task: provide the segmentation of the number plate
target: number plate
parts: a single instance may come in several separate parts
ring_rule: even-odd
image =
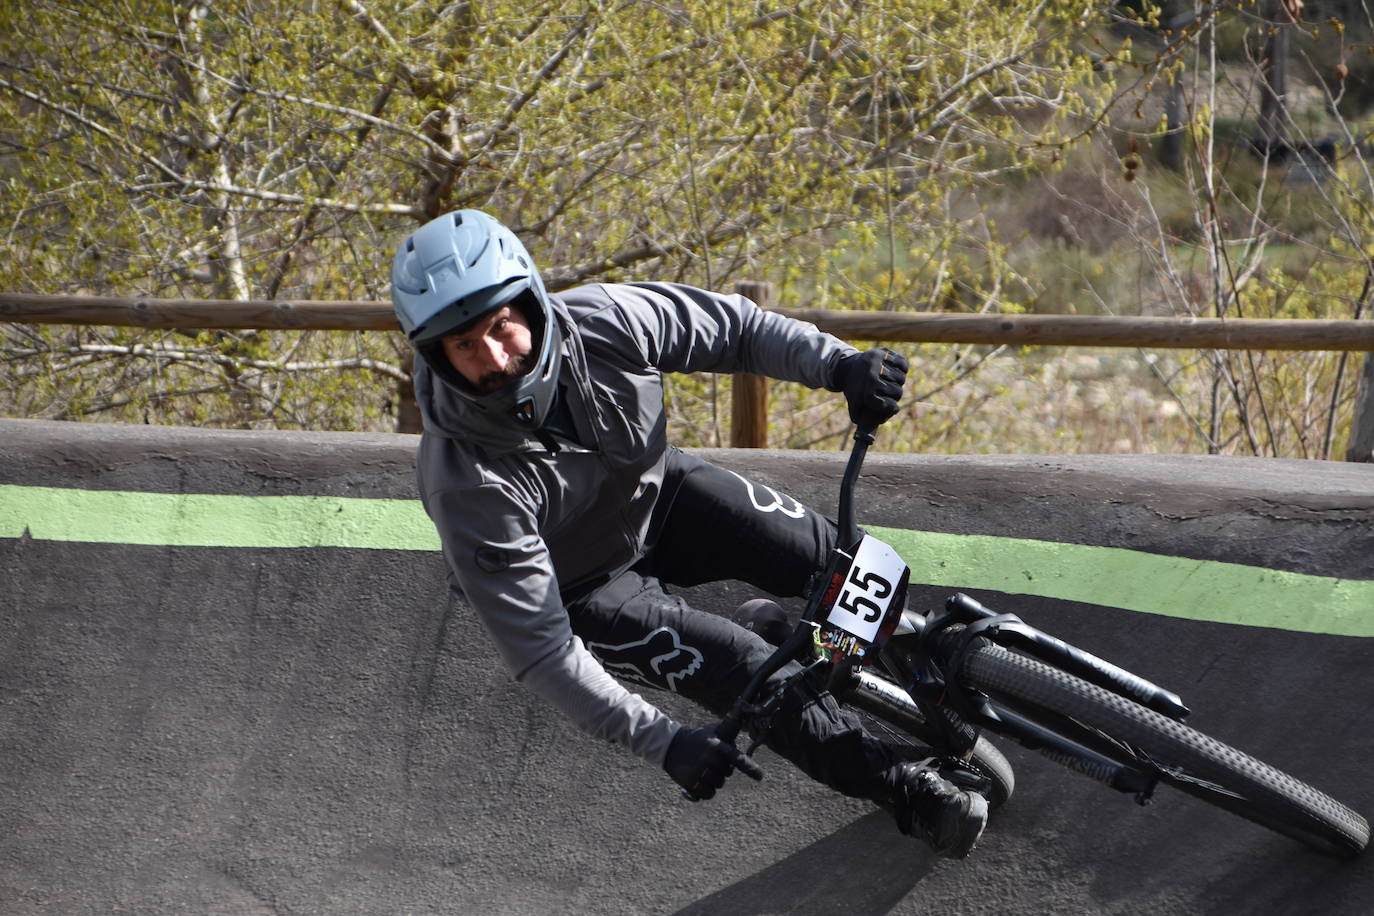
[[[907,567],[905,563],[893,548],[878,539],[865,535],[862,539],[842,588],[828,616],[827,621],[866,642],[871,643],[876,636],[892,602],[897,594],[899,584]]]

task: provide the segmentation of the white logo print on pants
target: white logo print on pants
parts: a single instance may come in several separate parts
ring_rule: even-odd
[[[802,518],[805,511],[803,506],[793,498],[764,485],[756,485],[740,475],[726,469],[730,473],[742,482],[747,489],[751,503],[758,511],[767,513],[777,511],[791,518],[798,519]],[[761,500],[759,490],[767,495],[768,499]]]

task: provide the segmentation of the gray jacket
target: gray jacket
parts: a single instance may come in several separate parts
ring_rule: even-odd
[[[417,358],[416,393],[425,424],[417,459],[419,490],[426,510],[438,529],[454,587],[466,595],[513,675],[595,735],[620,742],[644,758],[661,765],[678,726],[663,713],[613,680],[574,636],[559,591],[629,566],[639,555],[661,484],[666,450],[662,372],[749,372],[820,388],[828,383],[833,362],[854,349],[810,325],[764,311],[748,300],[675,284],[588,285],[554,296],[554,311],[565,332],[561,377],[581,445],[561,440],[556,453],[503,417],[491,415],[454,394]]]

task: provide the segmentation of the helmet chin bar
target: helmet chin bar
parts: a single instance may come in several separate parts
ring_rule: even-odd
[[[507,416],[518,427],[532,431],[539,429],[545,417],[538,414],[538,398],[524,389],[526,380],[539,369],[538,350],[532,351],[530,365],[525,372],[493,391],[481,392],[457,371],[449,361],[440,341],[418,348],[418,353],[439,380],[462,399],[482,412]],[[557,375],[554,369],[560,358],[555,355],[548,363],[545,379],[550,380]],[[561,342],[561,335],[555,332],[552,343]]]

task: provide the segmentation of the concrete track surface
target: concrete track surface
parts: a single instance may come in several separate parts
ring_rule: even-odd
[[[573,730],[509,680],[463,602],[448,597],[441,556],[425,545],[425,520],[388,540],[403,515],[415,522],[411,438],[385,435],[221,432],[0,420],[0,914],[803,913],[1374,913],[1374,854],[1339,862],[1164,788],[1148,808],[1015,747],[1018,790],[968,861],[936,860],[864,803],[837,797],[762,750],[763,784],[736,778],[713,803],[687,804],[661,772]],[[914,565],[920,603],[959,588],[1178,691],[1195,711],[1190,724],[1312,782],[1367,815],[1374,813],[1374,603],[1374,466],[1196,457],[940,458],[873,454],[860,487],[861,521],[911,532],[934,553]],[[718,451],[706,456],[831,512],[841,454]],[[732,585],[694,593],[701,606],[726,612],[745,594]],[[663,706],[693,724],[705,716],[668,696]]]

